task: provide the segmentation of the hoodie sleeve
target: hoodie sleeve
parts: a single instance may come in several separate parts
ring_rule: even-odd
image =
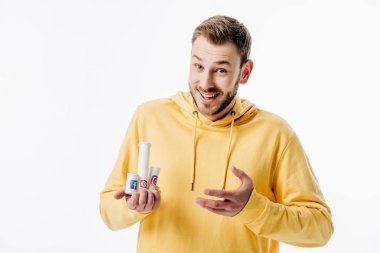
[[[260,236],[297,246],[306,247],[314,247],[326,245],[333,232],[333,226],[330,209],[326,204],[313,171],[300,143],[297,137],[293,136],[289,141],[280,158],[275,169],[272,186],[277,202],[272,202],[266,197],[255,190],[254,189],[244,209],[238,214],[235,217],[245,224],[251,231]]]
[[[137,173],[139,133],[138,126],[139,125],[138,118],[138,113],[136,112],[130,124],[125,137],[116,162],[103,190],[100,195],[100,214],[105,224],[112,230],[117,230],[128,227],[136,223],[149,214],[150,213],[141,213],[129,209],[124,198],[118,200],[113,197],[116,191],[125,186],[127,173],[132,172]]]

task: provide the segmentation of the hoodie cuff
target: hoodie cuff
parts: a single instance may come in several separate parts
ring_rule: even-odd
[[[244,208],[236,215],[235,214],[235,218],[242,222],[244,224],[248,224],[260,222],[262,220],[267,216],[268,212],[268,208],[270,200],[268,199],[264,196],[259,193],[254,189],[252,192],[250,197]]]

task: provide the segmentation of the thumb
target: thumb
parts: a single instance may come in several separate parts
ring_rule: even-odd
[[[125,187],[124,187],[120,189],[114,194],[114,198],[116,199],[120,199],[122,198],[126,195],[125,192]]]
[[[252,179],[242,170],[241,170],[234,166],[232,166],[232,171],[235,176],[239,178],[242,184],[241,185],[239,188],[247,188],[245,187],[250,186],[254,183],[252,183]]]

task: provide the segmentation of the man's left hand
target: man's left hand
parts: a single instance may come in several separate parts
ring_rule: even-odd
[[[239,213],[245,206],[248,201],[253,190],[253,183],[251,178],[243,171],[233,166],[231,171],[241,180],[241,184],[239,188],[235,190],[229,190],[207,189],[204,190],[204,194],[211,196],[218,197],[224,200],[213,200],[201,198],[197,198],[196,201],[199,205],[208,210],[214,213],[221,215],[232,217]]]

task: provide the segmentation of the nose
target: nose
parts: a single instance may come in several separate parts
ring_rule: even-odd
[[[215,87],[215,86],[212,74],[211,74],[206,71],[204,72],[203,72],[200,78],[199,82],[199,86],[202,90],[206,91],[210,89],[211,88]]]

